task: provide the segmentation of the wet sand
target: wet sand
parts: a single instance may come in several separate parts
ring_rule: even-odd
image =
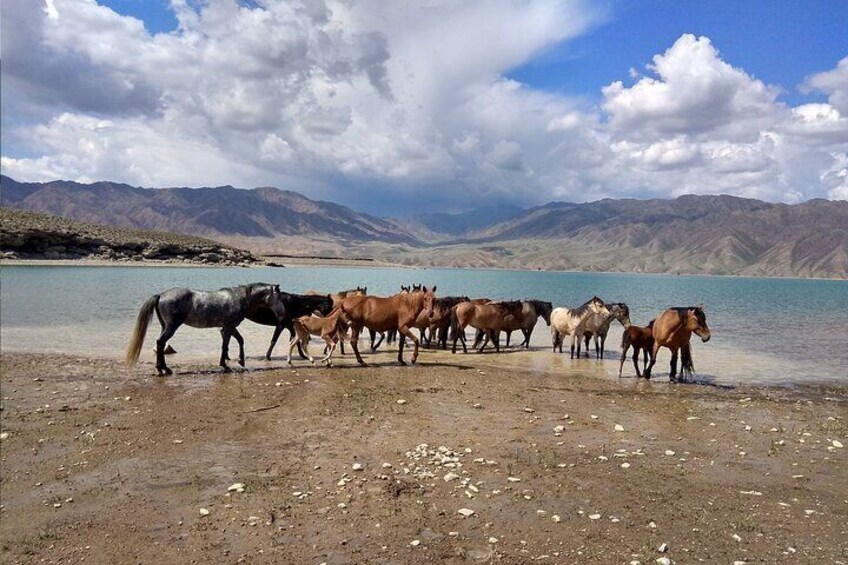
[[[4,563],[422,563],[427,562],[654,563],[662,556],[676,563],[848,563],[848,470],[847,386],[776,388],[671,385],[663,377],[649,382],[579,371],[523,370],[524,361],[543,352],[469,355],[424,351],[417,367],[396,367],[392,351],[368,357],[376,366],[359,369],[348,356],[329,369],[248,359],[250,371],[220,375],[209,360],[169,358],[176,375],[156,378],[149,360],[129,371],[117,360],[4,351],[2,358],[2,508],[0,512],[0,555]]]

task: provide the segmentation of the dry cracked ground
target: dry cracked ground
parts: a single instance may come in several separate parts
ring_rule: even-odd
[[[129,371],[116,360],[6,353],[2,356],[2,507],[0,515],[0,557],[4,563],[355,563],[493,562],[508,563],[848,563],[848,489],[846,388],[730,388],[606,379],[570,372],[535,372],[499,367],[499,356],[425,353],[418,367],[393,366],[391,353],[376,356],[377,367],[355,368],[345,358],[337,368],[286,367],[280,362],[225,376],[200,365],[177,364],[175,377],[157,378],[148,363]]]

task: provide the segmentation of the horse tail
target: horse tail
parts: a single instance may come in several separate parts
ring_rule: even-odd
[[[630,346],[631,346],[632,340],[629,329],[625,329],[622,334],[621,347],[622,355],[625,355]]]
[[[694,368],[693,359],[691,353],[691,345],[687,343],[681,347],[681,371],[684,375],[688,377],[694,372]]]
[[[139,312],[134,330],[129,344],[128,345],[126,355],[126,363],[131,366],[135,364],[139,357],[150,320],[153,314],[154,310],[158,312],[158,306],[160,295],[157,294],[148,299],[142,306]]]
[[[459,329],[459,322],[456,307],[453,307],[450,312],[450,332],[448,338],[452,340],[458,335]]]

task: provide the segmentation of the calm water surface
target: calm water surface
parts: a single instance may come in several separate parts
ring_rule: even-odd
[[[12,266],[0,268],[0,337],[3,351],[54,352],[101,356],[121,356],[141,303],[154,293],[176,286],[211,289],[259,281],[276,283],[289,292],[316,290],[326,292],[366,285],[370,294],[387,295],[395,293],[401,284],[421,283],[438,286],[437,295],[485,296],[495,299],[534,297],[573,307],[596,294],[607,301],[620,301],[629,304],[633,322],[642,326],[668,306],[704,303],[713,337],[706,345],[697,340],[692,351],[699,376],[718,383],[751,383],[848,382],[848,282],[634,274],[566,273],[482,270],[309,267],[270,268],[108,267]],[[214,331],[182,327],[172,342],[184,359],[191,355],[214,355],[220,343]],[[541,348],[550,343],[549,329],[540,323],[532,343],[540,348],[527,358],[537,369],[540,364],[555,370],[570,363]],[[249,356],[258,356],[267,345],[271,329],[246,322],[243,326]],[[607,342],[607,360],[586,367],[601,367],[602,375],[614,375],[618,367],[616,360],[621,328],[616,324]],[[657,374],[664,375],[667,370],[668,352],[660,355]],[[159,324],[152,322],[150,333],[156,336]],[[524,357],[506,356],[512,364]],[[276,354],[283,355],[285,349],[280,343]]]

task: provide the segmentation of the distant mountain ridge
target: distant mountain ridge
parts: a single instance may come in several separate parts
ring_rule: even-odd
[[[400,219],[373,217],[333,203],[313,201],[297,193],[274,188],[236,189],[232,187],[147,189],[106,182],[87,185],[70,182],[20,183],[2,176],[2,206],[45,212],[89,222],[169,231],[212,238],[260,253],[308,253],[343,257],[355,255],[411,265],[691,273],[848,278],[848,201],[813,200],[791,206],[729,196],[684,196],[671,200],[603,200],[581,204],[553,202],[523,211],[509,206],[488,207],[462,214],[426,214]]]
[[[225,186],[213,188],[172,188],[148,189],[110,182],[83,184],[67,181],[56,181],[45,183],[20,183],[2,175],[2,205],[9,207],[44,212],[77,220],[128,227],[154,229],[214,238],[235,236],[250,237],[270,237],[289,235],[347,238],[356,241],[379,241],[401,243],[416,243],[416,238],[398,230],[396,225],[386,220],[359,213],[338,204],[311,200],[297,193],[268,187],[246,190]]]

